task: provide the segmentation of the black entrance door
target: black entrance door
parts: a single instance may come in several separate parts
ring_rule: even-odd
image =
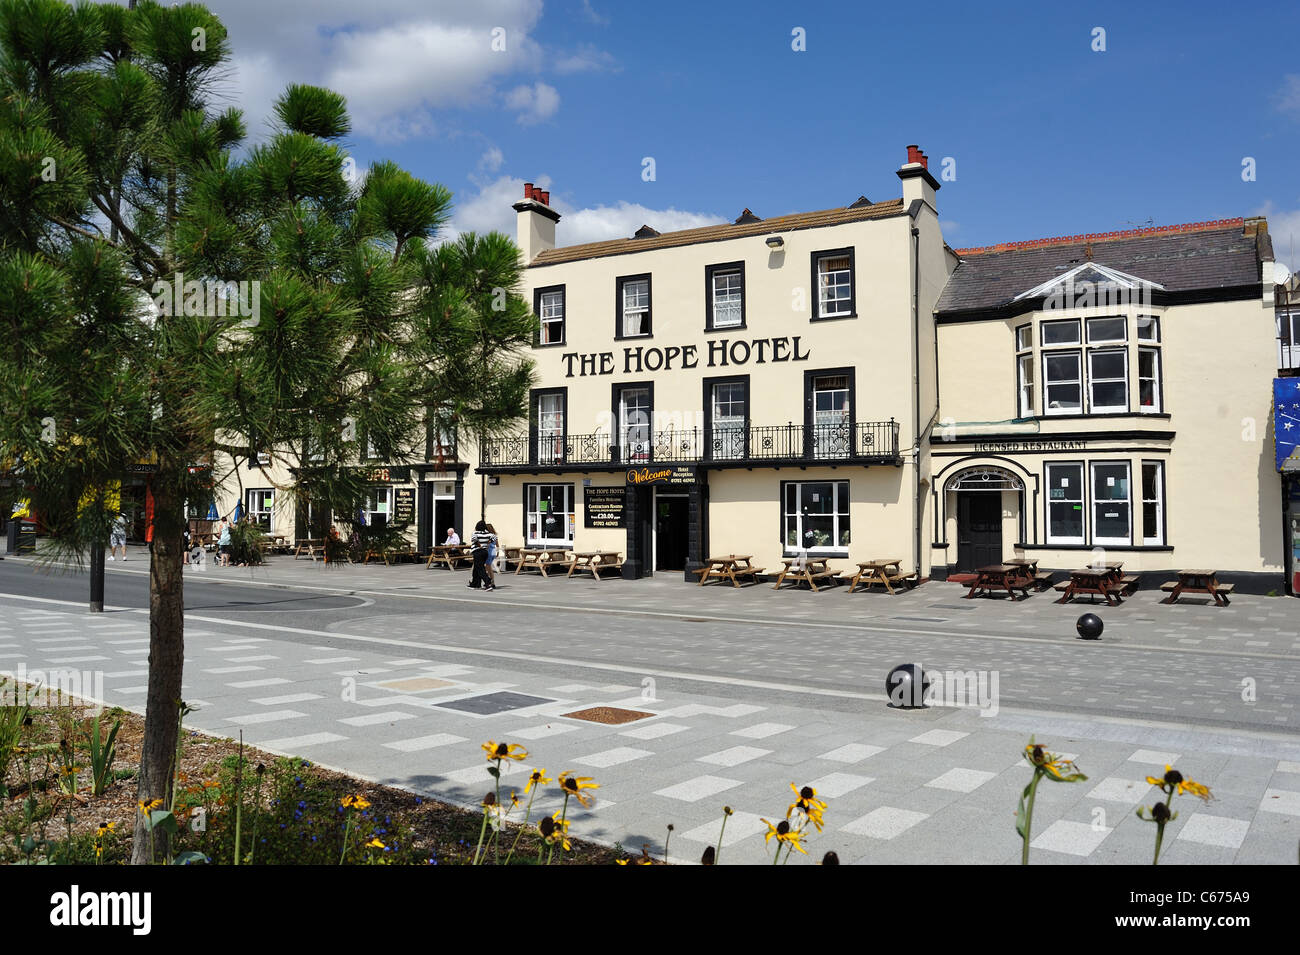
[[[688,497],[669,497],[658,495],[656,499],[656,571],[683,571],[686,565],[688,537]]]
[[[1003,563],[1001,494],[997,492],[958,492],[958,539],[957,572],[971,572],[980,567]]]

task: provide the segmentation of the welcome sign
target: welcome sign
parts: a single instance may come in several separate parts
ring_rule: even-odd
[[[687,466],[654,466],[628,469],[626,473],[626,483],[635,486],[660,484],[683,485],[692,485],[696,483],[694,468]]]

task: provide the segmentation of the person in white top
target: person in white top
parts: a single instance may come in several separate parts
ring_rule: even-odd
[[[454,528],[447,528],[447,537],[443,544],[446,546],[452,546],[459,545],[461,541]]]

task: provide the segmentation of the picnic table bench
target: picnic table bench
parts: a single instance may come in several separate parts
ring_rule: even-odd
[[[467,544],[443,545],[433,545],[426,563],[426,569],[431,568],[436,563],[445,565],[449,570],[455,570],[458,563],[472,563],[473,559],[471,548]]]
[[[519,554],[519,562],[514,573],[517,575],[526,569],[537,569],[543,577],[549,577],[548,568],[561,567],[566,568],[571,562],[570,552],[564,549],[546,548],[521,548]]]
[[[1129,584],[1120,572],[1121,564],[1115,563],[1070,571],[1070,580],[1056,585],[1054,589],[1063,595],[1055,602],[1065,604],[1081,596],[1103,596],[1109,605],[1119,606]]]
[[[305,555],[315,562],[318,555],[324,558],[325,539],[320,538],[295,539],[293,554],[295,560]]]
[[[706,558],[704,566],[692,571],[700,577],[701,587],[710,579],[729,579],[735,588],[741,587],[737,577],[749,576],[757,583],[757,575],[763,572],[764,568],[752,566],[752,555],[734,555]]]
[[[783,568],[778,577],[773,589],[779,589],[788,577],[796,583],[806,582],[814,593],[818,591],[817,581],[833,580],[839,577],[839,572],[829,568],[828,564],[829,558],[819,557],[796,557],[782,560]]]
[[[574,552],[567,576],[572,577],[576,570],[590,572],[595,580],[600,581],[600,571],[611,569],[621,571],[623,564],[623,558],[621,552],[613,551],[592,551],[588,552]]]
[[[977,576],[964,598],[969,599],[979,595],[987,596],[999,591],[1005,592],[1012,600],[1029,598],[1028,589],[1033,583],[1034,578],[1027,575],[1021,566],[1009,562],[1003,564],[984,566],[976,570]],[[1020,598],[1016,598],[1016,591],[1020,591]]]
[[[1035,589],[1041,591],[1052,585],[1053,574],[1049,571],[1039,572],[1038,567],[1038,558],[1018,558],[1016,559],[1008,559],[1005,563],[1019,567],[1022,571],[1023,575],[1030,578]]]
[[[1162,603],[1171,604],[1175,602],[1182,596],[1188,594],[1198,594],[1212,597],[1217,605],[1226,606],[1230,603],[1230,596],[1235,586],[1231,584],[1221,584],[1217,582],[1216,570],[1177,570],[1179,580],[1163,583],[1160,588],[1169,595]]]
[[[901,559],[876,559],[857,563],[858,571],[850,577],[850,571],[844,571],[841,576],[851,581],[848,592],[852,593],[859,584],[865,584],[867,591],[877,584],[882,584],[891,595],[896,593],[893,584],[902,583],[907,590],[916,585],[916,575],[901,573]]]

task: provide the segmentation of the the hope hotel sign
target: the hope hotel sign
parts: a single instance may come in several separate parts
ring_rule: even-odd
[[[699,346],[693,344],[658,347],[630,346],[623,349],[621,374],[626,374],[698,368],[702,357],[708,368],[779,362],[809,360],[810,352],[800,346],[800,336],[740,340],[718,339],[707,343],[707,352],[701,356]],[[616,368],[614,351],[592,353],[564,353],[561,358],[565,365],[565,378],[615,374]]]

